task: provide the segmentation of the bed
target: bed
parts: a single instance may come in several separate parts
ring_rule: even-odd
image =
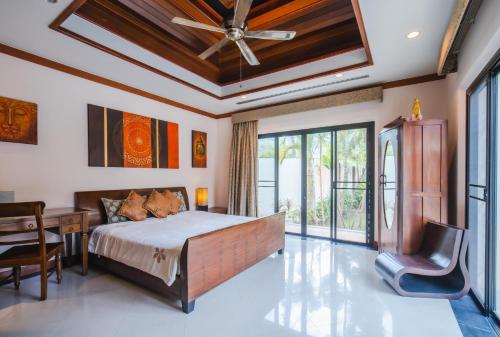
[[[167,189],[173,192],[181,192],[185,200],[187,211],[161,219],[150,218],[140,222],[125,222],[107,225],[107,217],[100,198],[117,199],[125,199],[131,189],[121,190],[75,192],[75,206],[89,211],[88,216],[89,226],[93,232],[89,246],[90,263],[102,267],[111,272],[158,293],[179,299],[182,304],[182,310],[186,313],[193,311],[196,299],[206,292],[274,253],[282,254],[284,247],[285,217],[284,213],[278,213],[267,217],[255,218],[240,217],[196,211],[190,211],[187,193],[184,187],[154,188],[161,193]],[[133,189],[141,195],[149,195],[153,188]]]

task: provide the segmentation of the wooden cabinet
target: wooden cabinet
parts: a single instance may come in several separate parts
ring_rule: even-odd
[[[378,236],[379,250],[403,254],[411,254],[417,252],[420,247],[425,226],[428,220],[432,220],[442,223],[447,223],[448,182],[447,175],[447,121],[440,120],[407,121],[397,120],[384,128],[379,135],[379,179]]]

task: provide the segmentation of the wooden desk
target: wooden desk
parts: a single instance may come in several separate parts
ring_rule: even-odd
[[[72,253],[72,233],[79,233],[81,238],[82,271],[82,275],[86,275],[88,271],[88,231],[87,210],[70,207],[66,208],[46,209],[43,215],[44,228],[50,231],[54,230],[57,231],[61,239],[66,241],[66,256],[71,257]],[[0,226],[4,229],[14,230],[21,229],[35,229],[36,225],[34,217],[16,217],[12,218],[4,218],[0,219]]]

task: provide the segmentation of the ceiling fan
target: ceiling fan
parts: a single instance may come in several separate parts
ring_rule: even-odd
[[[244,38],[252,38],[268,40],[291,40],[296,36],[296,31],[278,31],[274,30],[258,31],[248,31],[245,20],[250,10],[253,0],[235,0],[234,13],[234,17],[224,22],[224,28],[213,26],[190,20],[178,17],[173,17],[172,22],[178,24],[225,34],[224,38],[199,55],[200,59],[206,59],[224,46],[230,41],[234,41],[239,48],[242,54],[250,65],[255,66],[260,64],[255,55],[245,41]]]

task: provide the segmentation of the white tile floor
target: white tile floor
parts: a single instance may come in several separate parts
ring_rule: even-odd
[[[440,300],[405,298],[398,296],[376,274],[373,267],[376,252],[360,247],[340,244],[336,245],[320,240],[303,240],[289,235],[284,256],[274,255],[199,298],[196,302],[195,311],[186,316],[179,308],[179,303],[161,297],[101,271],[91,270],[87,277],[78,275],[78,268],[64,270],[64,276],[62,285],[55,284],[54,276],[51,277],[48,300],[42,303],[37,300],[39,286],[38,277],[23,281],[17,293],[11,284],[0,287],[0,336],[74,337],[81,336],[120,336],[175,337],[179,336],[228,337],[358,336],[433,337],[462,336],[448,300]]]

